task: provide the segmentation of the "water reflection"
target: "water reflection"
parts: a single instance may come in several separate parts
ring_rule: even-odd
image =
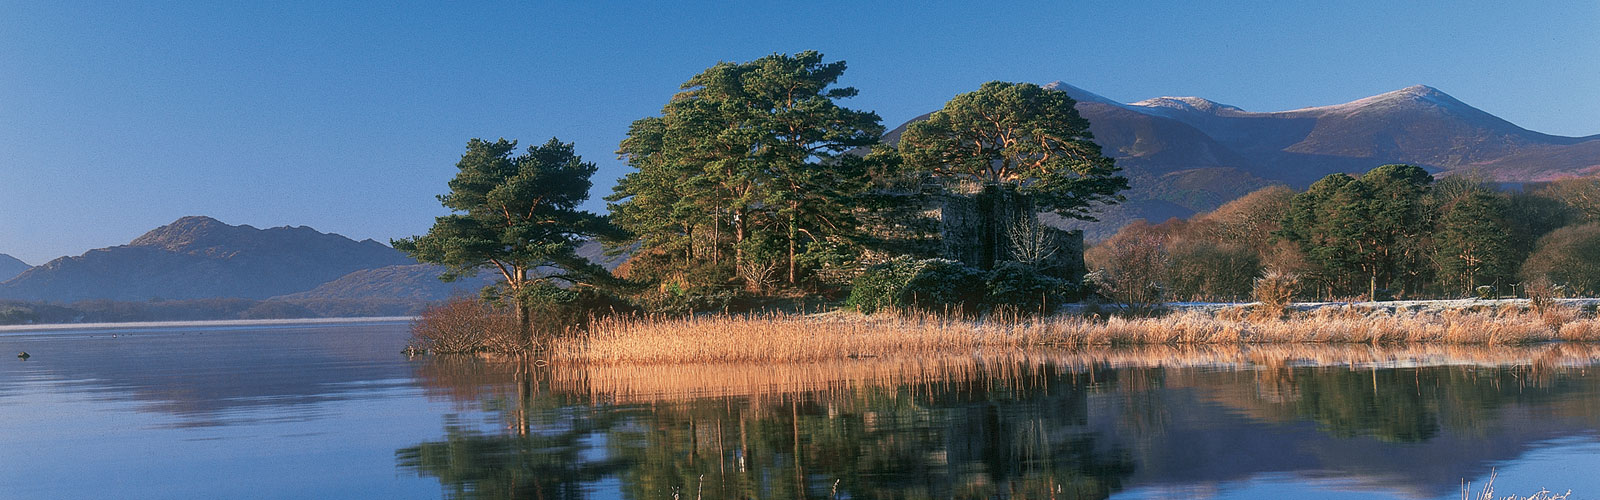
[[[1368,346],[1144,349],[1136,351],[1021,352],[959,358],[850,360],[800,365],[534,366],[517,361],[442,356],[414,361],[415,377],[431,395],[491,414],[488,422],[445,421],[445,438],[396,451],[400,467],[438,480],[451,497],[648,498],[1103,498],[1128,490],[1208,488],[1267,475],[1337,479],[1342,488],[1372,489],[1404,496],[1436,497],[1454,494],[1462,478],[1479,478],[1493,464],[1508,462],[1552,439],[1591,436],[1600,386],[1586,370],[1600,355],[1593,346],[1554,345],[1523,349],[1452,347],[1375,348]]]
[[[138,401],[142,411],[177,416],[176,427],[208,427],[240,423],[241,418],[308,420],[318,418],[321,404],[366,396],[377,390],[407,386],[410,370],[396,359],[397,345],[403,345],[406,333],[403,322],[359,322],[338,325],[285,323],[243,327],[209,326],[6,333],[0,336],[0,344],[8,352],[27,350],[33,356],[26,362],[0,364],[0,380],[60,382],[68,391],[92,393],[107,399]],[[2,398],[11,384],[0,384]]]

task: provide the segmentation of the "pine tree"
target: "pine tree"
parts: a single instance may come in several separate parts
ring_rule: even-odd
[[[522,332],[531,335],[529,294],[538,286],[556,280],[576,284],[603,275],[605,271],[575,254],[575,247],[585,238],[612,234],[606,218],[576,208],[587,198],[596,166],[575,155],[573,145],[553,138],[543,145],[528,148],[525,154],[516,155],[516,142],[503,139],[494,142],[472,139],[457,166],[459,173],[449,182],[450,193],[437,197],[443,205],[456,213],[439,217],[425,235],[391,241],[394,247],[421,261],[447,266],[447,273],[440,278],[448,281],[486,269],[498,272],[513,301]]]
[[[797,283],[800,272],[798,259],[808,246],[853,228],[849,219],[852,197],[866,187],[862,162],[846,152],[876,143],[883,130],[877,114],[843,108],[835,101],[857,95],[854,88],[834,86],[845,69],[845,62],[824,63],[820,53],[809,51],[793,55],[774,54],[748,63],[721,63],[691,78],[663,109],[661,116],[636,120],[618,152],[638,171],[627,175],[608,199],[618,224],[635,234],[642,253],[660,260],[656,265],[685,268],[706,261],[720,264],[725,254],[731,254],[732,268],[744,269],[747,261],[765,261],[770,254],[781,254],[787,282]]]

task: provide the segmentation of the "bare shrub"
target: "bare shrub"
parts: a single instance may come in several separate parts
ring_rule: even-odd
[[[1085,258],[1095,270],[1086,278],[1103,295],[1130,308],[1138,308],[1163,302],[1166,285],[1166,273],[1170,260],[1166,247],[1166,239],[1162,233],[1142,221],[1137,221],[1124,228],[1111,238],[1087,252]]]
[[[1554,304],[1554,300],[1556,293],[1556,286],[1548,279],[1542,277],[1538,277],[1526,283],[1524,289],[1529,301],[1530,306],[1535,312],[1542,313],[1548,309]]]
[[[1276,271],[1269,271],[1263,276],[1255,280],[1252,294],[1257,303],[1256,315],[1261,318],[1268,319],[1281,319],[1287,313],[1287,309],[1292,300],[1299,281],[1298,275],[1291,273],[1283,273]]]
[[[1022,216],[1014,217],[1006,233],[1011,245],[1012,255],[1016,261],[1036,267],[1047,262],[1059,252],[1060,248],[1056,241],[1054,229],[1046,225],[1036,216],[1030,214]]]
[[[747,290],[753,292],[761,292],[771,288],[775,283],[775,278],[779,265],[778,261],[754,259],[747,259],[736,266],[739,277],[745,281]]]
[[[1557,331],[1561,331],[1563,325],[1576,319],[1577,313],[1570,308],[1560,306],[1555,301],[1558,290],[1557,286],[1546,278],[1539,277],[1527,282],[1524,289],[1529,301],[1529,306],[1534,314],[1538,316],[1549,326]]]
[[[458,297],[423,310],[412,326],[412,349],[436,353],[500,352],[516,352],[526,349],[528,341],[520,332],[515,316],[508,311],[496,309],[472,298]]]

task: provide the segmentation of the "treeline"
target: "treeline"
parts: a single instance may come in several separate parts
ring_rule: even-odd
[[[246,319],[286,319],[397,316],[415,315],[428,305],[424,302],[395,300],[339,300],[333,299],[259,300],[232,298],[157,300],[142,302],[102,300],[88,300],[64,304],[16,301],[0,301],[0,325],[37,324],[219,320]]]
[[[1152,303],[1164,300],[1229,301],[1249,299],[1256,280],[1270,272],[1295,277],[1295,296],[1303,300],[1456,298],[1522,295],[1526,287],[1538,281],[1568,295],[1593,295],[1600,291],[1600,179],[1573,179],[1503,191],[1487,180],[1465,174],[1436,179],[1418,166],[1385,165],[1359,176],[1333,173],[1299,193],[1282,186],[1263,188],[1206,214],[1154,224],[1138,221],[1090,249],[1086,257],[1094,271],[1089,278],[1106,294],[1126,303]]]

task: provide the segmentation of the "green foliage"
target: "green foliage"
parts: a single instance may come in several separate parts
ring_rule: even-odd
[[[701,312],[741,312],[751,310],[755,304],[754,297],[742,291],[729,289],[719,290],[683,290],[672,289],[644,298],[644,305],[649,311],[667,314],[685,314]]]
[[[638,295],[637,299],[644,308],[652,312],[673,314],[741,309],[749,302],[747,296],[739,290],[737,273],[730,261],[717,262],[695,261],[675,265],[636,261],[628,276],[632,279],[656,283],[654,290]]]
[[[899,257],[888,261],[874,265],[854,279],[851,293],[847,299],[846,304],[860,312],[870,314],[882,309],[898,307],[899,293],[904,288],[916,270],[915,264],[918,260],[907,257]]]
[[[1504,217],[1506,206],[1503,197],[1485,193],[1474,193],[1463,196],[1447,206],[1439,221],[1439,230],[1434,234],[1435,258],[1445,290],[1457,290],[1463,293],[1483,285],[1511,282],[1517,260],[1512,252],[1511,231]]]
[[[1253,279],[1269,270],[1299,275],[1292,294],[1322,298],[1373,297],[1378,300],[1402,297],[1474,296],[1483,284],[1509,292],[1520,280],[1548,279],[1577,294],[1600,294],[1600,242],[1600,225],[1581,226],[1589,200],[1600,200],[1600,183],[1566,180],[1525,192],[1500,192],[1487,179],[1455,174],[1435,182],[1419,167],[1387,164],[1358,177],[1342,174],[1328,175],[1297,195],[1285,187],[1269,187],[1187,220],[1172,220],[1154,225],[1138,221],[1086,252],[1097,292],[1124,303],[1160,300],[1237,300],[1249,293]]]
[[[448,281],[487,268],[500,273],[510,294],[518,303],[515,307],[524,330],[531,334],[525,299],[533,286],[546,286],[551,279],[574,284],[603,280],[609,273],[578,256],[574,249],[585,238],[612,235],[606,218],[576,208],[587,198],[596,166],[575,155],[573,145],[553,138],[541,146],[529,147],[523,155],[516,155],[516,142],[503,139],[494,142],[472,139],[457,166],[459,172],[449,183],[450,193],[439,196],[440,202],[455,213],[437,218],[426,235],[392,241],[393,246],[420,261],[444,265],[449,270],[442,278]]]
[[[643,252],[664,254],[659,265],[681,269],[707,262],[730,262],[752,289],[766,286],[758,282],[769,264],[780,261],[781,279],[793,286],[807,271],[801,258],[813,245],[853,233],[852,206],[854,195],[865,189],[871,161],[845,152],[876,143],[883,130],[877,114],[843,108],[835,101],[857,95],[854,88],[833,86],[845,70],[845,62],[823,63],[821,54],[809,51],[793,55],[775,54],[748,63],[721,63],[689,79],[658,116],[634,121],[618,152],[637,170],[622,178],[608,201],[616,223],[631,233]],[[763,259],[749,254],[753,251],[768,252]]]
[[[984,296],[984,274],[980,271],[953,260],[945,259],[931,259],[923,261],[921,269],[910,279],[903,291],[907,303],[914,308],[932,311],[947,312],[976,312]]]
[[[571,288],[562,288],[548,282],[544,282],[524,290],[523,302],[529,305],[533,317],[546,328],[561,329],[583,329],[595,318],[621,313],[633,312],[638,309],[633,304],[600,288],[586,286]],[[549,330],[548,335],[559,335],[566,332]]]
[[[884,309],[968,312],[975,312],[982,301],[986,289],[982,272],[949,259],[916,259],[901,257],[871,267],[856,279],[846,304],[868,314]]]
[[[1578,214],[1569,206],[1558,200],[1537,193],[1523,192],[1506,193],[1506,207],[1504,214],[1511,231],[1510,240],[1517,257],[1525,258],[1534,251],[1536,242],[1544,236],[1556,230],[1579,222]]]
[[[1310,264],[1306,277],[1330,295],[1366,295],[1376,288],[1391,288],[1395,285],[1404,285],[1414,293],[1420,285],[1415,274],[1405,273],[1424,266],[1426,254],[1420,240],[1433,226],[1425,200],[1432,177],[1420,167],[1408,165],[1385,165],[1369,172],[1358,179],[1345,174],[1332,174],[1312,184],[1309,189],[1291,199],[1289,211],[1282,219],[1278,236],[1297,245]]]
[[[1170,297],[1182,300],[1239,300],[1250,296],[1255,278],[1262,273],[1263,266],[1257,253],[1246,246],[1230,243],[1223,243],[1182,233],[1168,242],[1168,268],[1164,274]]]
[[[1035,267],[1015,261],[1001,263],[988,273],[985,288],[986,292],[984,303],[992,307],[1007,307],[1018,311],[1047,313],[1054,310],[1061,303],[1077,299],[1079,294],[1079,288],[1075,283],[1043,274]]]
[[[1089,122],[1078,114],[1075,101],[1062,91],[1042,88],[1038,84],[998,82],[987,82],[976,91],[958,95],[924,121],[911,124],[900,139],[900,151],[907,169],[928,172],[940,177],[1014,186],[1042,210],[1054,211],[1065,217],[1094,220],[1089,209],[1094,205],[1115,203],[1122,200],[1117,193],[1129,187],[1111,158],[1104,157],[1089,131]]]

